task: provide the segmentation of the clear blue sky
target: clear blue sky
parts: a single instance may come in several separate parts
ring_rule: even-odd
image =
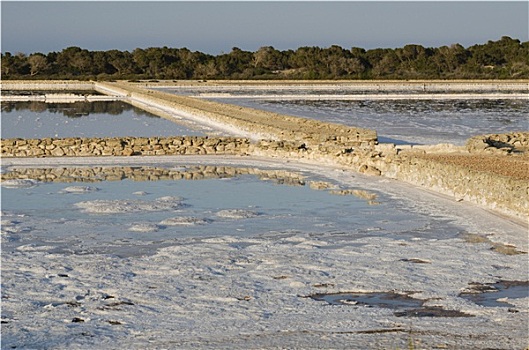
[[[165,1],[161,2],[139,1],[93,1],[89,2],[69,1],[1,1],[1,52],[23,53],[59,51],[69,46],[77,46],[91,50],[106,50],[115,49],[131,51],[136,48],[168,46],[213,54],[231,51],[232,46],[253,52],[262,46],[272,46],[281,50],[310,46],[327,47],[334,44],[347,48],[360,47],[368,49],[380,47],[401,47],[407,44],[420,44],[429,48],[459,43],[466,47],[500,39],[503,35],[529,42],[528,25],[529,1],[472,1],[468,2],[452,1],[387,1],[333,2],[281,1],[267,2],[255,1],[239,2]]]

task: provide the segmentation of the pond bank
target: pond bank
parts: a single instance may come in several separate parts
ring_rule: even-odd
[[[118,151],[103,151],[101,147],[107,140],[91,140],[100,146],[84,148],[85,153],[79,155],[72,150],[81,144],[79,140],[52,140],[50,144],[63,142],[66,148],[49,154],[41,152],[43,148],[37,141],[2,140],[2,157],[98,156],[195,154],[216,154],[247,155],[285,159],[295,159],[304,162],[341,167],[351,171],[397,179],[451,196],[457,201],[465,200],[527,222],[529,185],[526,177],[529,166],[529,157],[526,152],[529,141],[528,132],[515,133],[492,140],[491,135],[470,139],[468,147],[459,147],[448,144],[431,146],[397,146],[393,144],[379,144],[375,130],[355,128],[209,101],[145,89],[153,83],[97,82],[90,83],[97,92],[121,98],[130,103],[167,118],[190,119],[225,131],[240,138],[232,147],[222,147],[213,151],[203,147],[204,143],[216,142],[209,138],[200,139],[198,147],[193,143],[174,145],[174,140],[151,144],[147,142],[148,149],[129,150],[126,146],[133,144],[134,140],[121,140],[113,143],[120,146]],[[503,82],[438,82],[440,88],[472,86],[474,90],[487,85],[489,90]],[[2,82],[2,88],[6,89],[14,84],[43,88],[44,83]],[[393,82],[382,84],[387,87],[415,87],[416,83]],[[505,82],[504,86],[525,88],[526,82]],[[498,164],[511,171],[498,174],[490,164]],[[68,83],[51,82],[56,88],[65,89]],[[312,82],[302,85],[308,87],[323,86]],[[380,82],[364,83],[373,87],[380,86]],[[277,87],[280,83],[260,84]],[[74,82],[71,89],[80,87]],[[216,82],[207,84],[215,87]],[[44,149],[53,148],[45,145]],[[337,86],[345,84],[340,81]]]

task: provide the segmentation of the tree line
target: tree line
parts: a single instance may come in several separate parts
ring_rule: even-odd
[[[271,46],[264,46],[253,52],[234,47],[229,53],[212,55],[183,48],[153,47],[145,49],[137,48],[131,52],[115,50],[101,51],[91,51],[77,47],[68,47],[59,52],[23,54],[6,52],[1,54],[1,79],[78,79],[83,80],[154,79],[311,79],[529,79],[529,43],[505,36],[499,40],[471,46],[466,48],[459,44],[434,48],[427,48],[420,45],[408,45],[397,49],[381,48],[367,50],[356,47],[348,49],[335,45],[327,48],[313,47],[301,47],[295,50],[278,50]]]

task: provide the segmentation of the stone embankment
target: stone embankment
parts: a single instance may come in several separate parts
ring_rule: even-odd
[[[1,142],[1,157],[60,157],[64,156],[73,157],[98,156],[173,155],[221,154],[225,155],[244,154],[248,151],[250,143],[248,139],[224,137],[215,138],[187,136],[188,137],[134,137],[112,138],[61,138],[25,139],[6,139]]]
[[[351,127],[339,124],[322,122],[317,120],[286,115],[243,107],[171,94],[158,91],[148,90],[138,87],[133,84],[120,82],[122,83],[96,83],[98,91],[120,96],[126,96],[133,104],[135,103],[167,112],[172,110],[174,114],[190,117],[203,123],[219,127],[223,126],[227,129],[237,130],[247,136],[254,139],[267,139],[297,141],[301,141],[311,146],[315,146],[323,143],[332,142],[344,145],[376,144],[377,134],[374,130]]]
[[[465,200],[526,221],[529,208],[529,156],[523,151],[529,147],[529,133],[513,133],[498,135],[485,135],[471,139],[467,146],[454,146],[449,144],[429,146],[396,146],[392,144],[363,145],[345,148],[341,145],[331,142],[312,147],[298,141],[261,140],[253,143],[247,138],[208,137],[120,138],[86,139],[80,138],[27,140],[19,139],[2,140],[2,157],[118,156],[151,155],[191,155],[204,154],[258,156],[296,160],[340,167],[369,175],[383,176],[403,181],[439,192],[451,196],[457,201]],[[500,148],[490,145],[484,149],[472,147],[474,140],[492,140],[501,139]]]
[[[23,102],[34,101],[38,102],[51,103],[63,103],[84,102],[107,101],[113,101],[122,100],[123,97],[103,95],[87,95],[60,93],[47,93],[40,95],[10,95],[2,96],[2,102]]]
[[[1,90],[26,91],[65,91],[65,92],[74,90],[83,91],[87,91],[94,90],[94,82],[88,81],[85,82],[81,81],[59,80],[35,80],[37,81],[3,80],[0,86]]]
[[[356,92],[369,92],[386,93],[401,92],[424,93],[438,93],[442,92],[461,93],[477,92],[484,93],[517,92],[529,92],[529,80],[411,80],[407,81],[395,80],[315,80],[276,80],[272,81],[268,80],[243,81],[231,80],[212,81],[180,81],[176,82],[168,81],[154,82],[150,81],[137,83],[137,85],[146,88],[160,87],[185,90],[190,89],[203,92],[217,91],[220,89],[227,92],[253,90],[261,91],[272,90],[276,91],[293,90],[323,91]]]

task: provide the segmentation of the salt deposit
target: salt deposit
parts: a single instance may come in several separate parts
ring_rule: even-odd
[[[260,214],[252,210],[238,209],[224,209],[226,210],[221,210],[216,213],[217,216],[220,217],[234,219],[241,219],[252,218],[260,215]]]
[[[1,182],[1,186],[7,188],[31,188],[39,185],[39,182],[35,180],[29,179],[13,179],[9,180],[6,180]]]
[[[78,194],[94,192],[100,190],[96,187],[92,186],[69,186],[60,191],[62,192],[60,193],[71,193]]]
[[[100,191],[84,194],[91,198],[89,207],[100,200],[107,206],[176,205],[183,217],[208,218],[207,214],[219,218],[208,225],[191,226],[181,230],[176,226],[159,227],[162,221],[177,216],[164,211],[135,212],[128,211],[109,216],[92,216],[88,221],[75,210],[58,209],[64,219],[50,220],[29,216],[23,208],[7,212],[6,218],[18,227],[34,227],[30,232],[3,234],[2,275],[2,342],[6,347],[35,348],[45,343],[50,348],[110,349],[117,345],[126,348],[337,348],[407,348],[411,342],[415,348],[522,348],[526,346],[529,297],[511,298],[507,307],[485,307],[458,296],[475,282],[483,284],[527,280],[526,254],[505,255],[491,249],[497,241],[514,245],[520,251],[528,252],[526,228],[465,203],[408,186],[388,179],[367,177],[329,168],[292,162],[235,158],[190,157],[169,160],[169,165],[219,163],[238,164],[243,160],[253,167],[274,165],[319,177],[308,177],[307,182],[329,182],[352,196],[335,196],[330,189],[312,191],[309,186],[280,186],[269,183],[248,203],[264,207],[233,206],[218,210],[218,203],[207,204],[214,189],[226,204],[251,190],[244,178],[215,184],[209,180],[181,182],[145,182],[99,183]],[[451,315],[463,313],[472,317],[415,317],[399,309],[373,308],[356,305],[331,305],[309,298],[313,294],[338,293],[403,293],[414,291],[413,296],[428,308],[441,308]],[[297,230],[286,214],[277,224],[275,214],[267,215],[275,207],[283,206],[282,215],[292,203],[298,203],[295,212],[304,214],[298,219],[314,226]],[[247,220],[223,220],[216,215],[223,210],[262,222],[255,231],[238,233]],[[33,189],[13,188],[10,193],[39,192],[46,199],[50,192],[66,201],[76,201],[72,196],[59,195],[54,189],[65,186],[46,184]],[[487,236],[487,241],[472,244],[459,236],[463,231]],[[103,199],[109,186],[115,186],[117,199]],[[147,192],[139,203],[129,198],[139,191]],[[195,230],[191,235],[173,238],[177,231]],[[365,206],[374,195],[382,203],[378,206]],[[312,221],[323,212],[330,217],[330,221]],[[214,226],[217,236],[199,234]],[[293,194],[311,191],[289,202]],[[52,233],[62,231],[58,237],[44,238]],[[101,230],[105,236],[89,238]],[[93,159],[76,159],[92,165]],[[232,187],[245,189],[236,193],[230,192]],[[48,234],[39,235],[41,229],[49,230]],[[39,243],[23,240],[30,236]],[[186,208],[179,196],[185,197]],[[267,214],[256,216],[263,209]]]
[[[134,232],[155,232],[159,230],[159,226],[155,224],[147,223],[136,223],[138,224],[134,224],[129,227],[128,230]]]
[[[180,217],[175,217],[166,219],[160,222],[160,225],[169,226],[184,226],[201,225],[206,224],[210,221],[208,220],[203,218],[191,217],[187,216],[184,216]]]
[[[146,212],[174,210],[183,207],[183,205],[180,198],[165,197],[154,201],[132,200],[101,200],[87,201],[76,203],[75,206],[82,209],[87,213],[100,214],[114,214],[123,213]]]
[[[181,203],[183,200],[183,198],[174,196],[164,196],[156,199],[157,202],[165,202],[169,203],[174,202],[181,204]]]
[[[140,196],[144,196],[148,194],[147,192],[143,191],[137,191],[132,193],[135,195]]]

